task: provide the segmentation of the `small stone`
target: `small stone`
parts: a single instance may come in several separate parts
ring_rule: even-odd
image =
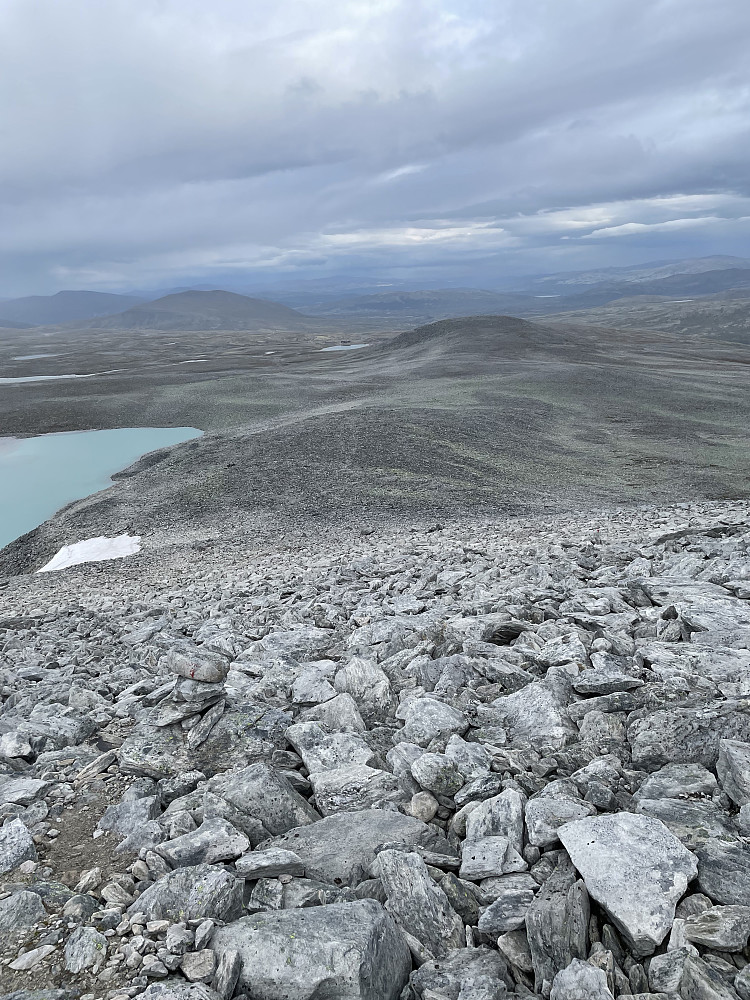
[[[415,760],[411,767],[411,774],[423,789],[436,795],[452,796],[462,788],[465,782],[465,778],[451,759],[442,754],[426,753]]]
[[[55,945],[43,945],[25,953],[9,963],[9,968],[15,971],[28,971],[36,968],[39,964],[56,950]]]
[[[180,963],[180,968],[184,976],[191,982],[200,982],[207,983],[212,980],[216,969],[216,956],[213,950],[207,949],[188,953],[184,955]]]
[[[304,862],[294,852],[278,848],[265,849],[239,857],[235,863],[235,871],[249,881],[261,878],[275,878],[281,875],[304,876],[305,872]]]
[[[423,822],[428,823],[434,818],[439,808],[439,801],[428,791],[421,791],[414,794],[405,810],[407,814],[416,818]]]
[[[200,951],[206,948],[211,939],[216,925],[212,919],[206,919],[199,923],[195,930],[195,950]]]
[[[0,874],[12,871],[25,861],[30,860],[37,861],[37,854],[32,836],[26,827],[20,819],[15,819],[0,827]]]
[[[549,1000],[614,1000],[613,996],[608,987],[606,974],[601,970],[586,962],[579,959],[574,959],[567,968],[557,973],[553,981]]]

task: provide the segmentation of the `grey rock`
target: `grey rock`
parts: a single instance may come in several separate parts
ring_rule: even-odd
[[[138,995],[145,1000],[220,1000],[219,995],[207,986],[197,983],[193,984],[170,978],[169,982],[157,982],[150,985]]]
[[[747,741],[750,737],[750,713],[738,709],[738,704],[727,701],[702,708],[700,712],[686,708],[677,708],[653,712],[633,722],[628,731],[634,767],[653,771],[669,763],[697,763],[709,768],[714,767],[718,759],[720,738]]]
[[[226,948],[222,953],[216,966],[216,971],[211,986],[222,1000],[230,1000],[234,993],[242,968],[242,960],[239,952]]]
[[[504,780],[500,774],[492,772],[469,781],[453,796],[455,804],[459,809],[472,802],[479,802],[484,801],[497,795],[503,790]]]
[[[694,850],[698,860],[698,888],[716,904],[750,906],[750,849],[742,842],[710,839]]]
[[[332,815],[310,826],[302,826],[270,841],[266,847],[291,851],[301,859],[308,877],[328,883],[351,885],[361,881],[382,846],[398,844],[407,849],[417,845],[438,850],[447,848],[444,835],[435,827],[398,812],[373,809]]]
[[[607,979],[605,972],[580,959],[574,959],[567,968],[558,972],[553,981],[549,1000],[614,1000],[613,995],[608,988]]]
[[[9,963],[9,968],[14,971],[28,971],[36,969],[43,961],[56,951],[55,945],[46,944],[48,945],[42,945],[25,952]]]
[[[451,906],[461,918],[464,924],[476,926],[479,920],[480,910],[477,887],[473,884],[459,878],[454,874],[448,871],[439,882],[439,886],[445,894]]]
[[[509,858],[509,843],[507,837],[490,836],[465,841],[462,847],[462,857],[459,877],[468,880],[478,880],[501,875],[507,872],[516,870],[512,857]]]
[[[159,816],[159,803],[158,796],[153,795],[134,799],[126,800],[114,805],[107,807],[98,825],[99,830],[112,831],[125,837],[141,831],[145,824]]]
[[[407,814],[428,823],[434,818],[440,806],[439,802],[432,793],[425,791],[421,791],[414,794],[405,810]]]
[[[530,844],[545,848],[558,842],[558,829],[569,822],[595,814],[596,810],[592,804],[577,798],[559,797],[540,797],[530,799],[525,808],[525,818]]]
[[[144,913],[148,919],[168,919],[175,922],[210,917],[225,920],[235,920],[242,911],[242,889],[244,882],[218,866],[203,864],[194,867],[178,869],[162,877],[144,891],[129,908],[128,913]]]
[[[663,954],[654,955],[650,960],[648,970],[648,979],[651,992],[672,993],[678,993],[683,974],[686,959],[692,955],[697,956],[696,949],[689,947],[682,947],[668,950]]]
[[[508,789],[498,794],[482,801],[478,807],[469,814],[466,820],[466,840],[477,840],[484,837],[506,837],[510,847],[519,854],[523,848],[524,799],[516,789]]]
[[[480,743],[469,742],[455,734],[449,738],[444,753],[456,766],[463,776],[468,779],[478,777],[490,771],[492,758],[488,750]]]
[[[397,736],[399,742],[409,742],[425,748],[432,740],[442,737],[465,733],[469,727],[468,720],[463,713],[443,702],[432,697],[411,698],[397,710],[396,717],[404,720],[404,727]]]
[[[514,968],[523,973],[533,973],[534,969],[526,932],[523,928],[515,931],[508,932],[500,936],[497,941],[498,950],[505,960]]]
[[[174,868],[234,860],[242,855],[250,846],[249,839],[232,826],[229,822],[221,818],[205,819],[199,828],[160,845],[154,846],[154,851],[162,857]]]
[[[366,742],[360,737],[352,733],[327,733],[319,723],[312,722],[294,724],[286,732],[287,739],[301,757],[309,773],[313,774],[338,768],[343,766],[359,764],[368,765],[376,763],[376,756]]]
[[[388,799],[402,798],[397,778],[389,772],[363,765],[353,764],[326,771],[317,773],[310,776],[317,808],[322,816],[329,816],[337,812],[367,809]]]
[[[502,724],[507,729],[509,745],[520,748],[531,747],[542,750],[559,750],[577,736],[577,731],[568,714],[566,708],[557,695],[545,681],[536,681],[514,693],[497,699],[491,703],[498,712]]]
[[[305,865],[298,855],[291,851],[278,848],[270,848],[245,855],[236,861],[235,866],[237,873],[247,880],[262,878],[276,878],[280,875],[305,876]]]
[[[210,781],[209,790],[224,799],[240,811],[248,814],[261,822],[270,835],[279,835],[294,827],[313,822],[320,818],[318,813],[291,785],[288,780],[267,764],[257,763],[241,770],[219,775]]]
[[[535,892],[528,888],[518,888],[510,884],[507,889],[501,891],[497,897],[482,914],[479,920],[479,929],[495,937],[520,928],[524,926],[527,912],[535,897]]]
[[[412,775],[422,788],[437,795],[451,796],[461,789],[465,782],[464,776],[453,761],[443,754],[431,753],[426,753],[415,760],[411,767]]]
[[[0,736],[0,758],[4,758],[10,760],[22,758],[31,756],[33,752],[31,745],[26,737],[16,732],[8,732]]]
[[[30,860],[37,861],[37,852],[31,835],[26,827],[20,819],[15,819],[0,826],[0,874],[12,871],[25,861]]]
[[[46,911],[39,895],[33,892],[22,890],[0,901],[0,932],[7,934],[23,928],[29,927],[46,918]]]
[[[189,648],[187,645],[181,648],[177,647],[169,650],[163,660],[164,666],[173,673],[181,677],[211,684],[223,682],[228,674],[228,660],[219,654],[200,647]]]
[[[732,838],[736,836],[736,829],[730,815],[717,804],[713,802],[692,802],[679,799],[644,799],[638,802],[636,813],[652,816],[662,821],[681,841],[684,845],[691,849],[704,843],[711,838]]]
[[[579,820],[559,828],[559,837],[585,882],[589,893],[602,906],[628,942],[635,956],[650,955],[669,933],[676,905],[697,873],[697,860],[658,819],[622,813]]]
[[[217,965],[215,952],[210,949],[203,949],[198,951],[186,953],[182,958],[180,964],[180,970],[188,981],[208,983],[213,980]]]
[[[750,936],[750,907],[734,905],[715,906],[698,914],[687,917],[684,928],[685,938],[692,943],[716,950],[732,952],[740,951],[745,947]]]
[[[416,997],[426,1000],[445,997],[451,1000],[504,1000],[508,991],[513,985],[503,958],[495,951],[482,947],[478,948],[465,948],[452,952],[448,957],[435,961],[427,961],[411,975],[410,987]]]
[[[202,807],[204,821],[215,818],[221,818],[226,820],[236,829],[243,833],[248,839],[252,847],[256,847],[260,843],[268,838],[269,834],[261,822],[249,813],[242,811],[223,798],[208,790],[203,794]]]
[[[46,792],[51,786],[51,782],[34,778],[21,777],[0,781],[0,805],[10,803],[24,806],[28,806]]]
[[[199,783],[206,780],[206,775],[200,771],[191,771],[169,778],[162,779],[156,784],[161,803],[166,806],[174,800],[188,794],[196,789]]]
[[[717,773],[723,789],[736,805],[742,806],[750,802],[750,744],[736,740],[722,739],[719,743],[719,754],[717,762]]]
[[[288,630],[280,629],[271,632],[257,644],[257,649],[277,657],[291,657],[300,661],[311,660],[318,658],[329,649],[335,640],[334,634],[331,630],[312,626],[302,625]]]
[[[572,687],[578,694],[601,696],[626,691],[631,691],[643,686],[645,682],[640,678],[625,670],[619,665],[614,665],[606,668],[584,670],[572,680]]]
[[[242,964],[238,987],[259,1000],[354,1000],[397,1000],[408,978],[411,962],[408,950],[390,915],[374,899],[355,902],[256,914],[217,929],[211,944],[219,959],[228,950],[240,953]]]
[[[352,696],[347,693],[342,693],[332,699],[305,711],[301,717],[302,721],[318,721],[332,732],[366,732],[366,725]]]
[[[78,927],[71,934],[64,949],[65,967],[67,971],[76,974],[88,970],[96,973],[105,962],[107,955],[107,939],[92,927]]]
[[[675,798],[681,795],[710,795],[718,788],[715,776],[704,765],[689,763],[678,763],[676,764],[667,764],[649,776],[642,784],[637,793],[637,799],[652,799]]]
[[[331,700],[336,696],[336,691],[325,677],[317,670],[311,669],[303,672],[294,682],[291,689],[291,699],[294,704],[312,706]]]
[[[695,956],[688,956],[684,962],[683,973],[680,985],[680,995],[686,1000],[736,1000],[737,995],[732,987],[727,984],[722,977],[710,964]]]
[[[462,921],[450,904],[443,890],[432,882],[425,864],[419,854],[385,850],[378,855],[379,872],[387,898],[386,906],[398,925],[415,938],[434,958],[443,957],[450,949],[464,946],[465,940]]]
[[[736,975],[734,982],[734,987],[741,1000],[750,1000],[750,962]]]
[[[64,905],[62,911],[63,916],[82,922],[86,922],[98,908],[97,902],[91,895],[85,894],[79,894],[71,897]]]
[[[193,946],[195,938],[195,934],[193,930],[188,928],[183,924],[173,924],[168,927],[165,937],[165,947],[170,954],[177,955],[182,955]]]
[[[373,661],[355,656],[335,674],[334,687],[338,693],[347,693],[352,696],[366,717],[381,716],[392,706],[392,693],[389,679],[383,670]]]
[[[584,883],[577,878],[570,860],[564,854],[557,866],[546,880],[526,913],[527,938],[535,977],[535,989],[538,993],[550,988],[556,974],[566,968],[574,958],[585,958],[588,953],[589,899]]]

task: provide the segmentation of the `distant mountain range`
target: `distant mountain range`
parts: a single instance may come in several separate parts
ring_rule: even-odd
[[[720,294],[750,298],[750,260],[726,256],[704,258],[532,277],[518,290],[499,291],[475,288],[407,289],[375,291],[364,294],[349,293],[336,299],[316,295],[306,301],[292,295],[298,309],[281,303],[221,289],[194,288],[177,290],[150,301],[142,297],[87,291],[63,291],[51,296],[36,296],[0,301],[0,327],[57,326],[75,323],[82,329],[163,331],[237,331],[273,333],[319,332],[358,326],[386,330],[400,330],[437,321],[479,315],[504,315],[531,317],[600,308],[617,301],[637,297],[657,297],[667,305],[672,300],[691,299]]]
[[[90,321],[84,325],[89,328],[168,331],[253,330],[294,331],[319,324],[315,321],[284,305],[221,290],[190,290],[168,295],[154,301],[137,305],[117,315]]]
[[[37,295],[7,300],[0,302],[0,326],[11,327],[18,323],[31,326],[54,325],[105,316],[124,311],[144,300],[134,296],[82,290],[84,291],[62,291],[50,296]]]

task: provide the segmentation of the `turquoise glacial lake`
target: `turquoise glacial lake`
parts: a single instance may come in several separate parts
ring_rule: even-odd
[[[129,428],[48,434],[24,439],[0,438],[0,548],[41,524],[59,509],[72,501],[86,497],[111,485],[110,475],[126,468],[146,453],[201,436],[202,430],[186,427],[173,428]]]

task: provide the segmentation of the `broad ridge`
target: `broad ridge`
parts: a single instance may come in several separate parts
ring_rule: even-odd
[[[6,994],[22,985],[150,998],[317,997],[421,1000],[462,994],[495,997],[666,994],[745,997],[744,949],[750,936],[750,866],[745,843],[750,792],[750,722],[746,683],[750,662],[750,508],[739,501],[481,521],[206,538],[144,548],[120,561],[6,580],[0,628],[3,712],[0,716],[1,922],[4,932],[0,985]]]

